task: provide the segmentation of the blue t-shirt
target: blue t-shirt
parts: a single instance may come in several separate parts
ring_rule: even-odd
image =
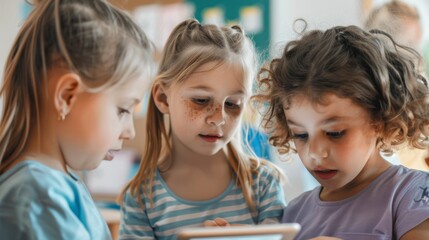
[[[29,160],[18,164],[0,176],[0,239],[57,239],[102,240],[111,239],[110,233],[105,222],[101,216],[90,195],[83,183],[73,174],[68,175],[60,171],[56,170],[36,161]]]
[[[171,191],[160,175],[157,170],[152,188],[153,192],[153,208],[151,208],[149,194],[142,193],[143,210],[136,199],[128,193],[124,196],[120,229],[120,239],[150,239],[167,240],[176,239],[176,235],[182,228],[191,227],[202,227],[204,220],[212,220],[218,217],[223,218],[233,224],[252,224],[279,223],[286,203],[282,187],[278,178],[270,167],[261,165],[258,170],[259,173],[254,175],[253,180],[254,180],[253,189],[255,194],[256,212],[252,212],[249,208],[244,198],[242,189],[232,182],[222,195],[207,201],[190,201],[180,198]]]
[[[410,169],[400,165],[394,165],[385,171],[361,192],[349,198],[339,201],[320,201],[319,194],[321,190],[320,186],[295,198],[285,209],[283,219],[284,223],[296,222],[301,224],[302,228],[296,239],[307,239],[319,236],[330,236],[350,240],[369,239],[374,240],[399,239],[407,232],[429,218],[429,173]]]

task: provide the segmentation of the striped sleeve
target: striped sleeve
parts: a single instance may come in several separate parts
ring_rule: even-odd
[[[141,208],[136,199],[131,196],[129,192],[127,192],[124,197],[123,202],[121,209],[120,234],[119,239],[123,240],[134,239],[139,239],[144,240],[155,239],[153,230],[152,229],[146,212]]]
[[[258,188],[255,192],[258,192],[258,218],[257,222],[261,224],[267,223],[277,223],[281,222],[281,218],[283,214],[283,210],[286,205],[285,195],[278,175],[273,172],[277,170],[272,169],[268,166],[261,166],[260,173],[255,182]]]

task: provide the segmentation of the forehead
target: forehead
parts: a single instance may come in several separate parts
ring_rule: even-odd
[[[224,92],[240,92],[247,93],[250,89],[248,81],[245,77],[242,66],[238,64],[234,63],[226,63],[224,62],[220,63],[212,62],[203,65],[195,70],[187,79],[181,83],[179,87],[186,88],[203,89],[201,90]]]
[[[141,76],[136,76],[125,80],[117,85],[107,90],[109,93],[132,98],[141,98],[148,90],[150,83],[150,81],[146,75],[139,75]]]
[[[307,97],[302,95],[295,96],[291,100],[288,108],[283,110],[288,121],[296,123],[308,122],[308,121],[320,123],[321,122],[325,122],[329,120],[337,120],[335,121],[343,120],[347,121],[368,120],[368,114],[366,110],[353,102],[350,98],[341,98],[333,94],[328,94],[323,97],[323,101],[319,103],[313,102]]]

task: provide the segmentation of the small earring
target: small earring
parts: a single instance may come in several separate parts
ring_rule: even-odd
[[[66,116],[66,115],[62,110],[58,117],[59,122],[60,121],[64,121]]]

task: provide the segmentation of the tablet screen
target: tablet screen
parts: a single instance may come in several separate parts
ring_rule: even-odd
[[[296,223],[289,223],[285,224],[278,224],[256,225],[239,226],[217,227],[186,228],[181,230],[178,235],[178,240],[242,240],[246,239],[255,240],[292,240],[300,230],[300,225]]]
[[[283,236],[278,234],[274,234],[272,235],[266,235],[248,236],[240,236],[222,237],[217,237],[199,238],[191,238],[188,240],[282,240],[283,238]]]

